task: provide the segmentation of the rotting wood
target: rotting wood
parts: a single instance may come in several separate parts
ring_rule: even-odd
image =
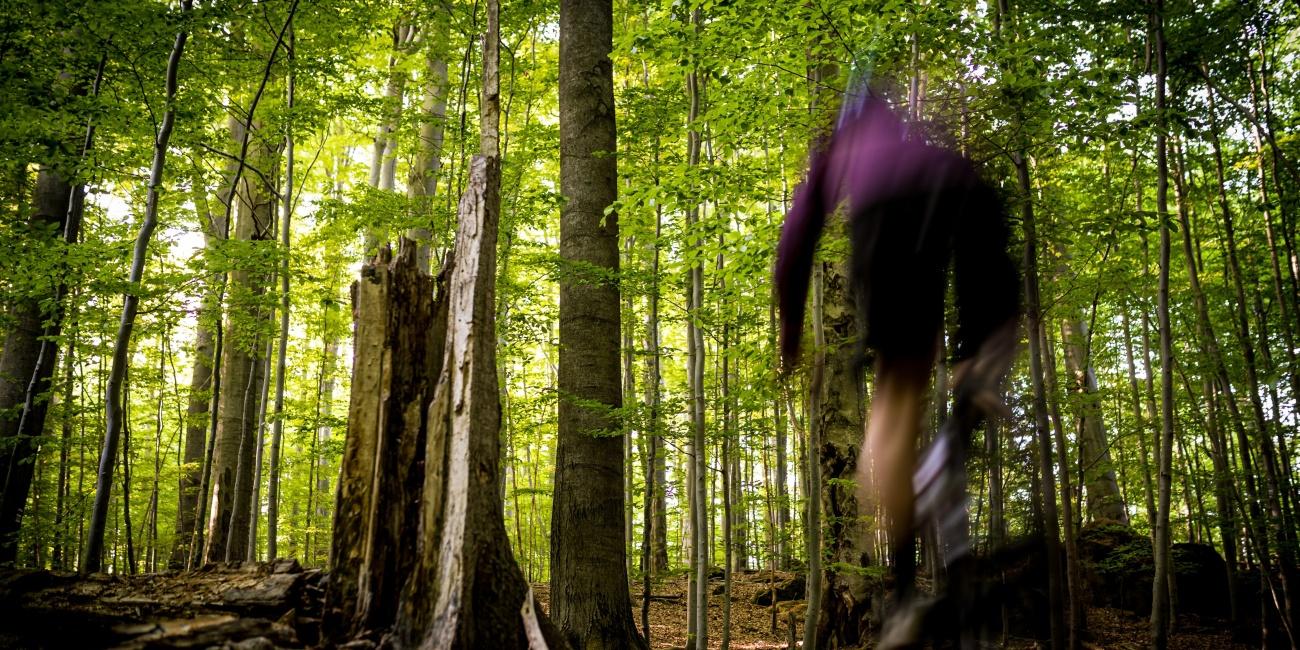
[[[508,545],[498,493],[500,444],[500,410],[495,358],[495,293],[498,163],[494,157],[476,156],[472,161],[468,186],[461,200],[454,259],[450,261],[446,300],[445,351],[434,397],[428,409],[427,470],[422,494],[419,532],[415,539],[417,563],[402,595],[397,625],[389,641],[400,647],[465,648],[481,647],[526,648],[529,642],[519,607],[529,589]],[[565,647],[548,618],[539,614],[538,622],[549,648]]]
[[[353,289],[355,332],[352,393],[349,410],[349,434],[345,444],[334,527],[335,535],[331,556],[333,571],[327,596],[326,638],[332,641],[377,636],[392,625],[403,581],[415,565],[413,555],[401,552],[416,536],[418,496],[424,480],[424,444],[426,429],[420,413],[430,400],[441,346],[435,323],[435,279],[418,270],[414,247],[408,245],[395,260],[386,248],[362,272]]]

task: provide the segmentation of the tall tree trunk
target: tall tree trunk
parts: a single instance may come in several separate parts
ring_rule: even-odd
[[[649,303],[646,320],[647,360],[646,397],[648,412],[648,454],[652,461],[647,469],[646,494],[646,513],[650,518],[645,528],[649,546],[649,556],[643,567],[649,578],[668,569],[667,537],[666,476],[666,456],[662,442],[661,385],[662,380],[660,348],[659,313],[660,290],[659,281],[661,252],[662,208],[656,204],[655,235],[651,271],[652,285],[647,299]],[[643,604],[643,620],[648,616],[648,598]],[[649,631],[647,626],[645,632],[649,644]]]
[[[1068,646],[1073,649],[1081,648],[1082,638],[1086,633],[1087,623],[1080,562],[1077,547],[1078,532],[1075,526],[1076,520],[1068,449],[1060,409],[1060,398],[1056,379],[1058,375],[1055,349],[1044,325],[1042,329],[1042,349],[1045,353],[1045,375],[1047,392],[1050,399],[1050,413],[1060,475],[1061,517],[1063,528],[1069,620]]]
[[[32,481],[38,447],[35,440],[43,431],[48,401],[39,397],[47,391],[54,371],[57,351],[55,343],[46,337],[57,332],[58,314],[45,312],[39,296],[33,294],[15,301],[10,312],[11,324],[6,331],[0,365],[0,477],[3,481],[0,496],[0,564],[16,562],[19,530]],[[55,244],[57,238],[47,233],[76,231],[81,215],[76,213],[77,223],[73,222],[69,203],[72,185],[52,168],[44,167],[38,172],[30,231],[48,239],[43,244],[32,246],[34,250],[49,251]]]
[[[60,399],[61,417],[60,456],[54,527],[56,537],[51,559],[51,568],[55,570],[67,570],[69,563],[68,544],[70,536],[67,527],[68,518],[65,513],[69,501],[70,477],[71,472],[70,459],[74,417],[77,415],[73,405],[75,384],[74,361],[77,356],[75,346],[70,346],[63,358],[63,384]],[[72,325],[69,329],[70,338],[75,339],[76,310],[74,309],[67,319]]]
[[[133,536],[130,499],[131,495],[131,463],[130,394],[130,375],[129,370],[124,376],[122,384],[122,399],[121,458],[120,456],[122,483],[120,492],[122,499],[121,519],[123,531],[122,538],[125,548],[126,574],[135,575],[137,567]]]
[[[1043,520],[1043,534],[1048,555],[1049,605],[1053,648],[1064,648],[1067,640],[1066,633],[1065,609],[1061,603],[1065,588],[1060,562],[1060,534],[1055,495],[1056,487],[1052,459],[1052,449],[1044,377],[1042,341],[1042,323],[1037,256],[1038,245],[1032,200],[1032,187],[1027,160],[1023,151],[1013,157],[1019,183],[1024,242],[1025,306],[1029,342],[1034,421],[1041,485],[1041,508]]]
[[[1218,395],[1211,379],[1203,380],[1203,392],[1207,406],[1207,423],[1206,432],[1211,444],[1211,455],[1215,476],[1216,511],[1229,590],[1230,621],[1235,633],[1240,631],[1241,618],[1237,575],[1238,565],[1238,528],[1235,503],[1233,499],[1234,487],[1227,446],[1221,427],[1218,412]]]
[[[134,291],[140,284],[147,259],[148,245],[158,221],[158,197],[165,165],[168,145],[175,120],[174,100],[177,88],[178,68],[188,36],[188,32],[182,31],[176,35],[166,71],[166,110],[155,138],[154,151],[147,194],[145,214],[135,241],[128,281],[131,286],[124,294],[123,309],[113,349],[112,364],[105,397],[106,425],[99,466],[89,539],[81,565],[82,573],[98,572],[100,568],[106,520],[111,493],[112,475],[124,418],[121,388],[129,363],[128,354],[140,297]],[[188,15],[192,7],[192,0],[182,0],[182,16]]]
[[[280,485],[280,466],[284,411],[284,398],[286,379],[286,366],[289,328],[290,294],[289,270],[291,223],[293,209],[294,159],[294,131],[292,123],[295,95],[294,49],[295,45],[294,31],[291,24],[287,48],[289,69],[287,77],[286,97],[290,120],[285,141],[285,158],[280,240],[282,260],[279,271],[280,279],[280,326],[275,376],[275,400],[270,459],[268,490],[267,557],[271,561],[278,557],[278,528]]]
[[[1156,83],[1157,212],[1159,216],[1160,248],[1160,265],[1157,316],[1159,321],[1161,380],[1161,435],[1155,452],[1158,460],[1158,494],[1153,546],[1154,564],[1153,593],[1150,626],[1151,643],[1155,650],[1164,650],[1168,644],[1170,605],[1169,579],[1170,569],[1170,538],[1169,529],[1171,476],[1174,417],[1173,409],[1172,344],[1169,316],[1170,242],[1168,199],[1167,124],[1165,90],[1167,73],[1163,29],[1164,0],[1152,0],[1152,27],[1157,64]]]
[[[783,401],[778,389],[773,400],[775,475],[775,524],[774,533],[777,537],[775,562],[776,568],[785,569],[790,563],[789,537],[790,515],[787,481],[787,428],[786,415],[783,410]],[[775,293],[769,303],[769,347],[774,358],[777,353],[776,332]]]
[[[608,410],[621,408],[619,343],[620,303],[617,283],[583,268],[599,268],[616,275],[619,265],[617,214],[607,211],[617,198],[617,179],[612,67],[613,6],[609,0],[562,0],[560,18],[560,68],[561,192],[565,198],[561,211],[560,256],[567,264],[574,264],[575,272],[560,278],[559,413],[551,545],[551,614],[562,635],[575,647],[596,648],[645,647],[631,616],[623,525],[623,448],[621,437],[601,434],[620,427]]]
[[[1261,406],[1257,410],[1256,425],[1262,456],[1265,484],[1265,503],[1268,510],[1269,533],[1273,536],[1278,555],[1279,575],[1283,593],[1282,612],[1284,627],[1294,646],[1296,642],[1294,629],[1300,622],[1297,618],[1296,604],[1291,593],[1291,584],[1297,578],[1292,540],[1293,532],[1283,507],[1283,480],[1278,476],[1283,470],[1279,466],[1275,449]],[[1262,141],[1263,133],[1258,121],[1260,99],[1252,66],[1250,75],[1251,87],[1252,113],[1255,117],[1254,144],[1257,160],[1256,166],[1266,239],[1268,245],[1274,297],[1281,311],[1284,334],[1289,349],[1294,349],[1293,338],[1289,333],[1293,316],[1288,306],[1293,300],[1294,293],[1286,291],[1272,212],[1269,208],[1270,200]],[[1253,408],[1260,404],[1259,392],[1251,394]],[[1292,265],[1288,263],[1286,267],[1289,273]]]
[[[827,349],[823,380],[820,392],[817,427],[821,506],[826,514],[824,553],[829,563],[822,572],[824,577],[815,647],[854,647],[867,642],[867,617],[871,602],[871,581],[866,568],[872,563],[866,546],[870,529],[857,495],[865,493],[856,484],[868,475],[859,470],[863,432],[862,377],[858,355],[853,341],[859,333],[845,262],[823,264],[821,324]]]
[[[709,531],[709,502],[706,488],[707,476],[707,446],[705,420],[704,387],[705,344],[699,318],[703,300],[703,268],[699,259],[688,270],[687,302],[688,375],[691,409],[691,433],[689,484],[690,497],[692,577],[690,587],[688,614],[689,619],[687,650],[705,650],[708,646],[708,579],[710,558]],[[704,94],[700,70],[695,65],[686,74],[688,102],[687,135],[687,165],[693,168],[700,165],[702,139],[698,122]],[[686,226],[689,231],[699,222],[701,206],[693,202],[686,210]],[[689,20],[696,37],[702,29],[702,9],[696,8],[691,11]],[[690,244],[696,251],[702,247],[702,241],[697,235]]]
[[[68,287],[66,276],[57,279],[53,292],[53,311],[42,310],[42,298],[36,293],[22,297],[10,306],[10,323],[4,334],[3,347],[0,352],[0,566],[17,560],[17,539],[32,480],[33,461],[38,449],[36,439],[44,430],[49,400],[40,398],[50,387],[58,352],[56,339],[61,330],[63,302]],[[56,233],[64,245],[75,244],[79,238],[86,193],[84,183],[74,184],[51,166],[43,166],[38,173],[30,223],[32,233]],[[96,124],[92,118],[87,121],[78,156],[83,161],[94,143]],[[105,54],[100,58],[91,91],[92,97],[99,97],[107,58]],[[24,217],[28,207],[21,195],[16,202],[18,217]],[[56,240],[51,237],[32,249],[44,252]],[[26,165],[19,164],[18,175],[26,185]]]
[[[253,264],[246,258],[236,263],[229,276],[228,317],[222,332],[225,338],[221,363],[222,390],[217,404],[218,420],[211,472],[211,507],[207,524],[205,557],[209,562],[245,559],[251,530],[251,503],[253,490],[254,456],[260,417],[258,394],[264,380],[265,366],[263,358],[266,344],[257,333],[261,326],[258,321],[269,316],[263,308],[270,278],[270,272]],[[276,204],[274,191],[259,179],[242,179],[234,196],[239,208],[234,237],[241,245],[262,247],[272,239]],[[250,163],[258,169],[275,170],[276,146],[267,142],[259,127],[244,135],[252,141]]]
[[[256,376],[263,365],[252,363],[260,348],[256,337],[219,325],[217,332],[217,364],[214,369],[213,431],[202,483],[200,508],[207,520],[199,537],[196,554],[210,561],[221,561],[242,555],[247,549],[249,506],[247,502],[252,490],[252,440],[257,424],[251,389],[260,383]],[[299,6],[298,0],[292,0],[264,68],[261,80],[245,113],[243,124],[233,123],[240,148],[225,205],[223,223],[229,225],[234,218],[236,202],[241,207],[235,239],[252,242],[270,240],[274,211],[274,196],[265,196],[265,188],[274,195],[274,179],[263,175],[259,184],[246,181],[243,174],[251,159],[253,169],[269,170],[277,168],[269,149],[277,149],[259,136],[255,147],[250,150],[256,127],[257,108],[266,89],[279,51]],[[231,316],[248,317],[248,310],[257,304],[268,280],[242,268],[247,258],[237,261],[224,279],[220,293],[225,298],[225,286],[234,285],[229,297],[231,304],[243,306],[245,311],[230,311]],[[241,373],[237,378],[228,375],[233,369]]]
[[[1082,481],[1087,493],[1086,508],[1088,519],[1096,521],[1101,520],[1128,524],[1126,505],[1120,491],[1104,424],[1101,400],[1096,374],[1092,366],[1090,336],[1082,319],[1067,318],[1062,323],[1062,335],[1066,366],[1073,380],[1073,390],[1078,397],[1079,441],[1080,464],[1083,468]]]
[[[211,400],[214,360],[214,333],[208,321],[213,318],[220,318],[220,306],[216,293],[215,283],[205,283],[199,308],[197,314],[192,368],[188,394],[185,424],[185,437],[179,489],[179,498],[173,550],[168,565],[172,570],[184,568],[194,545],[201,515],[199,508],[201,479],[209,428],[209,405]],[[210,221],[204,228],[205,256],[209,254],[224,228],[216,229]]]

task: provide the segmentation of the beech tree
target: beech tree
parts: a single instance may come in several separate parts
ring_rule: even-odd
[[[574,647],[645,647],[630,615],[626,562],[627,549],[623,532],[624,469],[620,424],[612,411],[620,407],[620,305],[617,279],[618,261],[617,179],[611,47],[614,8],[608,0],[563,0],[560,11],[560,163],[562,203],[561,211],[560,258],[565,267],[560,283],[559,322],[559,411],[551,542],[552,614],[561,632]]]

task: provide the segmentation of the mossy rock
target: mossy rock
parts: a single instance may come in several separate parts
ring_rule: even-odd
[[[792,577],[776,584],[776,602],[792,601],[805,599],[806,593],[806,580],[802,574],[797,574]],[[772,589],[765,588],[758,591],[752,600],[753,604],[766,607],[772,605]]]
[[[1150,613],[1154,570],[1151,539],[1145,535],[1125,525],[1112,522],[1097,522],[1085,526],[1080,533],[1078,547],[1088,594],[1093,605],[1116,607],[1142,615]],[[1226,618],[1229,610],[1229,594],[1224,560],[1213,547],[1202,544],[1180,543],[1171,546],[1178,612],[1210,618]]]

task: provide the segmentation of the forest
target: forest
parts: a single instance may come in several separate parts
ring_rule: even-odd
[[[761,2],[742,0],[4,0],[0,17],[0,647],[874,648],[888,604],[890,545],[882,505],[857,484],[875,379],[862,358],[844,219],[832,219],[816,256],[800,361],[782,365],[773,270],[782,223],[816,150],[857,88],[870,86],[919,139],[968,158],[1005,207],[1022,282],[1019,346],[1002,394],[1007,412],[974,431],[967,464],[969,538],[982,565],[978,647],[1300,647],[1300,43],[1300,7],[1276,0],[982,0]],[[941,364],[928,387],[923,444],[951,414],[954,376]],[[916,556],[923,591],[943,592],[944,545],[923,534]],[[950,356],[958,317],[950,307],[939,346]]]

